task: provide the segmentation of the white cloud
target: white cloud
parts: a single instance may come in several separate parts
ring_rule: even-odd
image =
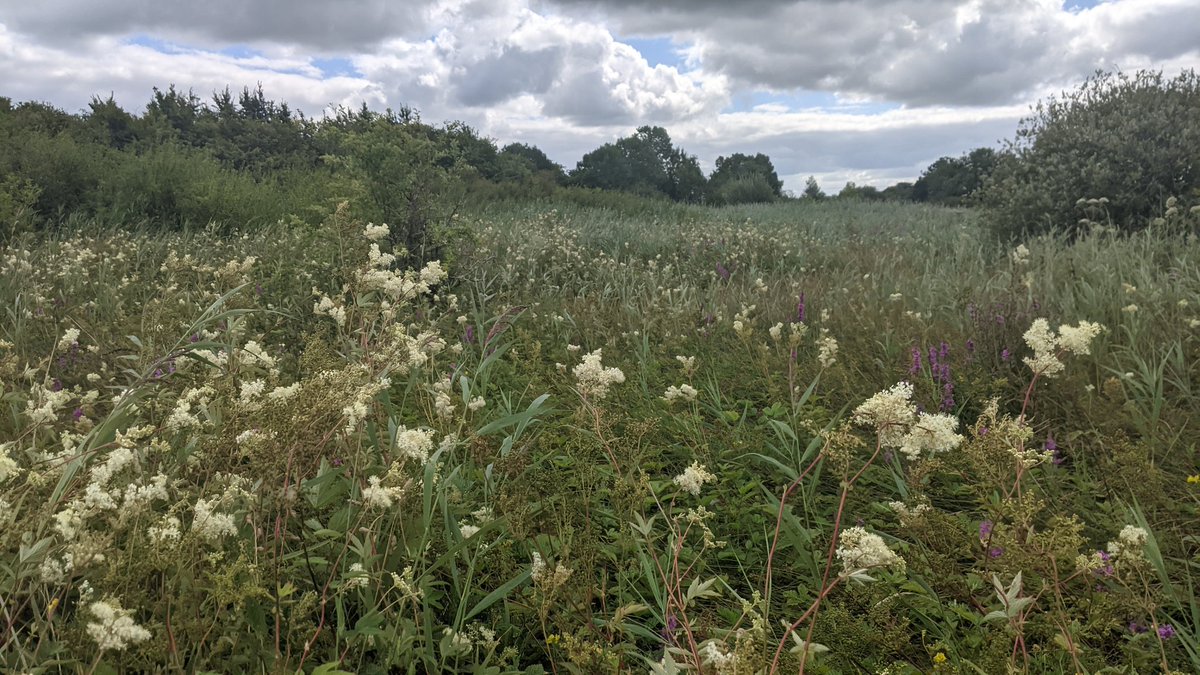
[[[771,156],[790,189],[799,190],[810,173],[831,181],[873,184],[913,177],[932,160],[1010,137],[1030,101],[1078,83],[1097,68],[1184,67],[1200,65],[1200,3],[1193,0],[1116,0],[1068,12],[1059,0],[550,0],[353,0],[343,2],[217,0],[202,4],[139,0],[46,0],[7,7],[0,28],[0,94],[19,100],[45,100],[75,112],[94,95],[114,94],[120,104],[135,110],[148,100],[151,87],[172,84],[205,97],[215,90],[262,84],[268,96],[314,115],[330,104],[416,107],[429,122],[460,118],[499,140],[534,143],[569,168],[586,152],[648,123],[665,126],[676,142],[710,166],[720,154],[763,152]],[[683,66],[653,65],[614,35],[666,39],[686,56]],[[318,59],[334,57],[352,63],[352,75],[326,76]],[[165,49],[154,41],[182,45]]]

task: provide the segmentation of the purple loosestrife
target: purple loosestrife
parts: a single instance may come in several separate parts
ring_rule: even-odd
[[[716,264],[716,271],[722,280],[727,281],[730,279],[731,273],[722,263],[718,262]]]
[[[909,375],[914,375],[921,371],[922,363],[922,358],[920,349],[914,346],[911,351],[912,362],[909,371]]]
[[[801,292],[799,296],[796,311],[796,323],[804,323],[806,314],[805,293]]]

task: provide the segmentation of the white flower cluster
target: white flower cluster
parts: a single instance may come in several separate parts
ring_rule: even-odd
[[[121,651],[131,645],[148,640],[152,636],[148,630],[137,625],[132,618],[129,610],[123,609],[118,602],[101,601],[90,604],[89,611],[98,621],[88,623],[86,629],[88,634],[96,643],[101,652],[109,650]]]
[[[359,271],[357,277],[364,291],[380,291],[395,301],[411,300],[429,292],[431,287],[445,279],[447,273],[441,266],[440,261],[430,261],[418,273],[411,270],[398,272],[389,268],[395,261],[394,255],[380,251],[378,244],[372,244],[369,254],[369,263],[367,267]]]
[[[910,507],[902,501],[892,501],[887,504],[891,510],[896,513],[900,521],[905,524],[912,522],[918,519],[931,509],[930,505],[925,502],[920,502]]]
[[[843,530],[839,539],[836,555],[843,565],[846,572],[882,567],[903,569],[905,565],[904,560],[889,548],[879,535],[867,532],[864,528],[856,526]]]
[[[556,563],[554,570],[550,570],[548,565],[538,552],[532,552],[531,577],[535,585],[548,593],[562,586],[573,574],[573,570],[566,567],[560,562]]]
[[[64,333],[57,343],[56,348],[59,351],[63,351],[68,349],[73,345],[77,343],[81,332],[78,328],[73,327],[65,330]]]
[[[1140,527],[1132,525],[1126,525],[1118,535],[1117,540],[1108,542],[1107,549],[1112,556],[1139,559],[1143,557],[1143,549],[1147,542],[1149,536],[1147,531]]]
[[[375,225],[369,222],[364,229],[363,233],[364,237],[371,241],[378,241],[388,237],[390,234],[390,230],[389,226],[385,224]]]
[[[700,465],[698,461],[694,461],[683,473],[674,477],[673,481],[682,490],[698,497],[702,487],[706,483],[716,481],[716,476],[707,470],[705,465]]]
[[[339,326],[344,326],[347,320],[347,316],[345,308],[336,304],[329,296],[321,295],[319,300],[314,305],[314,314],[328,316],[334,319]]]
[[[685,383],[678,386],[672,385],[667,388],[662,399],[669,403],[671,403],[677,400],[682,400],[686,402],[691,402],[696,400],[698,392],[695,388]]]
[[[913,385],[907,382],[901,382],[890,389],[876,394],[855,409],[853,418],[856,423],[876,428],[881,447],[897,449],[911,459],[916,459],[923,453],[935,454],[952,450],[962,443],[963,437],[956,433],[959,421],[954,415],[918,413],[912,401]]]
[[[818,361],[822,368],[828,368],[835,364],[838,351],[838,343],[836,339],[822,330],[823,334],[818,341]]]
[[[427,461],[434,446],[433,437],[435,432],[430,429],[409,429],[401,425],[396,432],[395,448],[404,456],[414,459],[423,464]]]
[[[582,357],[582,362],[574,367],[573,372],[579,384],[580,392],[587,398],[595,400],[603,399],[607,394],[611,385],[625,382],[625,376],[622,371],[614,367],[606,368],[601,364],[602,352],[601,348],[596,350]]]
[[[197,500],[194,510],[194,516],[191,530],[202,539],[211,543],[219,542],[226,537],[237,533],[233,515],[218,513],[214,510],[222,498],[205,499],[201,498]]]
[[[1080,321],[1077,326],[1061,325],[1056,335],[1045,318],[1037,318],[1023,336],[1027,344],[1034,352],[1034,357],[1025,357],[1024,361],[1035,373],[1048,377],[1055,377],[1066,368],[1058,356],[1063,352],[1068,352],[1078,355],[1086,355],[1090,353],[1090,343],[1103,329],[1102,325],[1087,321]]]
[[[680,364],[685,376],[690,378],[695,373],[697,365],[696,364],[696,356],[689,356],[677,355],[675,358]]]
[[[1017,265],[1027,265],[1029,262],[1030,250],[1023,244],[1019,244],[1011,254],[1012,261]]]
[[[369,476],[368,481],[368,486],[362,489],[362,497],[366,507],[378,509],[387,509],[392,507],[395,500],[400,498],[402,494],[402,488],[382,486],[380,476]]]

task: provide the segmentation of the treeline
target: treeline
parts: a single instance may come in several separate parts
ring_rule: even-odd
[[[466,199],[528,199],[556,195],[596,201],[591,191],[625,193],[680,202],[720,205],[772,201],[790,197],[768,155],[736,153],[718,158],[713,172],[705,176],[696,157],[677,147],[663,127],[648,126],[587,153],[569,172],[532,144],[514,143],[501,147],[462,122],[428,125],[413,108],[386,111],[340,108],[314,119],[266,97],[261,87],[235,94],[226,89],[206,100],[171,87],[156,90],[140,115],[128,112],[111,97],[93,99],[86,110],[73,114],[39,102],[0,101],[0,226],[9,231],[74,217],[120,223],[145,222],[168,226],[217,223],[258,224],[283,220],[318,222],[338,200],[350,200],[363,218],[394,223],[403,220],[421,224],[452,214]],[[902,184],[884,190],[848,185],[839,196],[865,199],[886,198],[953,203],[975,188],[973,180],[942,176],[958,166],[957,160],[941,160],[914,185]]]
[[[337,200],[349,199],[362,217],[379,221],[428,220],[437,211],[451,211],[473,183],[505,183],[511,192],[544,193],[565,182],[564,171],[537,148],[516,143],[503,148],[457,121],[438,126],[423,123],[415,110],[339,109],[317,120],[267,98],[261,89],[217,93],[208,102],[173,88],[155,90],[142,115],[130,114],[111,99],[94,98],[84,113],[71,114],[42,103],[0,100],[0,222],[11,228],[73,216],[117,222],[148,221],[163,225],[276,222],[283,219],[320,220]]]

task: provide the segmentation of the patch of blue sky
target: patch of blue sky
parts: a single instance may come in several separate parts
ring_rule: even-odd
[[[684,57],[678,53],[679,47],[668,38],[663,37],[657,38],[619,38],[619,41],[636,49],[651,66],[664,65],[682,68],[684,64]]]
[[[834,93],[808,90],[798,90],[790,93],[762,91],[747,92],[733,95],[730,107],[725,112],[748,112],[757,109],[777,109],[790,112],[815,109],[834,113],[849,114],[874,115],[900,108],[900,104],[873,102],[849,102],[839,99]]]
[[[341,76],[350,77],[361,77],[361,73],[356,68],[351,59],[343,57],[332,57],[328,58],[313,58],[311,62],[313,66],[319,69],[324,77],[337,77]]]
[[[1064,0],[1062,4],[1063,9],[1069,12],[1076,12],[1093,8],[1098,5],[1103,4],[1111,0]]]
[[[166,54],[178,53],[185,50],[178,45],[146,34],[138,34],[126,39],[127,44],[145,47]]]

